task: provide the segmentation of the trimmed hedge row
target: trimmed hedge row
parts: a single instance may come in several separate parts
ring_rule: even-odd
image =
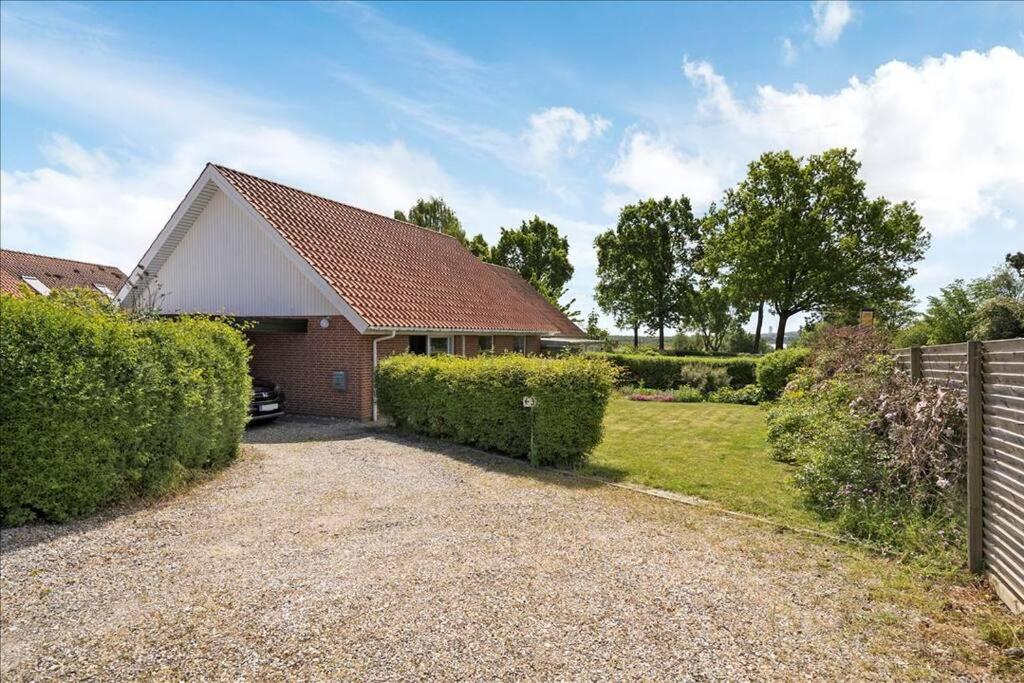
[[[605,409],[613,387],[616,370],[608,363],[575,356],[558,359],[506,355],[473,357],[401,355],[382,360],[376,375],[379,408],[400,428],[529,459],[536,464],[577,464],[601,441]],[[535,398],[535,407],[531,410],[523,407],[523,397]]]
[[[624,371],[621,377],[622,382],[626,384],[635,384],[642,383],[644,387],[659,389],[672,389],[680,387],[682,368],[686,366],[695,366],[724,368],[729,375],[732,388],[740,388],[755,382],[756,364],[756,357],[751,356],[729,357],[645,355],[593,352],[584,355],[590,358],[604,359],[619,367]]]
[[[0,364],[5,390],[0,406],[0,517],[5,527],[34,520],[61,521],[86,515],[112,502],[140,495],[157,495],[175,489],[200,470],[222,466],[235,457],[251,398],[251,383],[248,373],[249,350],[243,336],[226,324],[203,318],[138,321],[115,309],[98,295],[76,291],[18,298],[0,295],[3,333],[0,337]]]

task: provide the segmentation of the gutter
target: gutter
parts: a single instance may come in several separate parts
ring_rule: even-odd
[[[392,339],[397,336],[397,330],[392,329],[389,335],[381,337],[375,337],[372,342],[372,421],[376,422],[378,418],[377,390],[376,385],[376,371],[378,363],[378,342]]]

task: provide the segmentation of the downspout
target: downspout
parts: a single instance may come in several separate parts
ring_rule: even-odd
[[[374,338],[372,344],[372,401],[372,421],[376,422],[378,418],[377,392],[376,385],[376,371],[378,363],[378,349],[377,344],[381,341],[391,340],[397,336],[397,330],[392,330],[390,334],[386,336]]]

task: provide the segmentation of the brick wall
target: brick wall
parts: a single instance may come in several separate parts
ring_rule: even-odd
[[[248,335],[253,347],[252,371],[254,376],[277,382],[286,393],[286,411],[293,413],[345,417],[364,420],[371,418],[372,406],[371,364],[372,360],[371,337],[360,335],[343,316],[329,317],[330,325],[326,330],[320,327],[320,318],[309,318],[307,333],[252,333]],[[332,373],[341,370],[347,373],[347,389],[342,393],[332,388]]]
[[[494,354],[514,352],[515,346],[515,337],[506,335],[494,335]],[[529,354],[539,354],[541,350],[540,336],[526,336],[526,352]]]
[[[330,325],[325,329],[320,327],[320,317],[308,319],[308,331],[304,333],[247,333],[253,347],[252,370],[254,376],[278,383],[286,394],[286,411],[291,413],[343,417],[365,420],[372,418],[372,337],[360,335],[343,316],[329,317]],[[379,359],[408,351],[409,336],[399,335],[394,338],[378,342]],[[514,337],[494,335],[494,353],[508,353],[514,350]],[[343,392],[336,391],[331,384],[334,371],[346,371],[348,388]],[[479,353],[479,336],[465,335],[465,354],[471,358]],[[533,354],[540,353],[540,337],[527,337],[527,352]],[[462,335],[454,335],[452,351],[457,355],[462,355]]]

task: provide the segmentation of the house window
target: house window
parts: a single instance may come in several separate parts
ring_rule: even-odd
[[[479,353],[492,352],[493,350],[493,336],[480,336],[478,340]]]
[[[413,354],[423,355],[427,354],[427,337],[423,335],[411,335],[409,338],[409,352]]]
[[[94,283],[94,287],[110,299],[113,299],[115,295],[113,291],[108,287],[104,284],[98,283]]]
[[[514,352],[526,354],[526,336],[515,336],[514,339],[514,344],[513,348]]]
[[[430,337],[428,351],[429,355],[446,354],[451,354],[450,341],[451,341],[449,337]]]
[[[45,296],[51,292],[50,288],[40,281],[37,277],[25,275],[21,279],[32,288],[36,292]]]

